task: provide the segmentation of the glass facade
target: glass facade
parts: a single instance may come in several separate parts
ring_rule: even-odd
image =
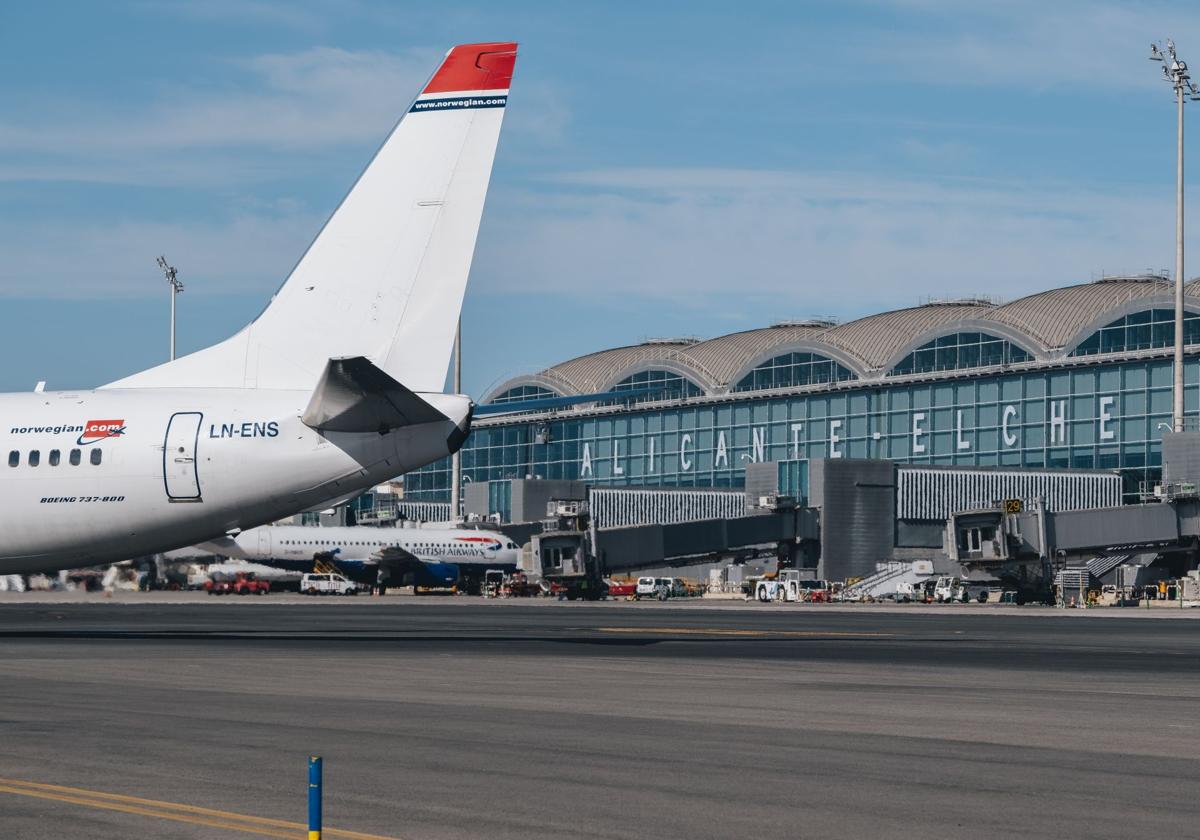
[[[521,385],[506,390],[489,401],[489,404],[498,404],[560,396],[552,390],[534,385]]]
[[[855,378],[850,370],[825,356],[807,352],[792,352],[777,356],[761,364],[739,381],[732,390],[737,392],[775,389],[849,380]]]
[[[1008,341],[985,333],[973,332],[960,332],[938,338],[918,348],[897,363],[889,374],[893,376],[934,371],[943,371],[990,366],[1029,361],[1033,358],[1019,346]]]
[[[642,393],[623,398],[600,401],[598,405],[629,405],[641,402],[657,401],[699,396],[703,394],[702,389],[689,379],[670,371],[662,370],[648,370],[628,376],[611,388],[612,392],[652,389],[650,393]]]
[[[1172,347],[1174,340],[1174,311],[1170,309],[1153,309],[1130,314],[1107,325],[1079,344],[1070,356],[1078,356]],[[1184,322],[1184,337],[1186,346],[1200,343],[1200,314],[1186,312]]]
[[[759,393],[680,405],[632,408],[626,411],[578,411],[563,415],[498,419],[478,422],[462,451],[463,473],[471,482],[531,477],[583,480],[607,485],[740,487],[747,461],[849,457],[887,458],[910,463],[1122,469],[1127,501],[1134,501],[1140,482],[1160,477],[1162,423],[1170,423],[1172,366],[1169,358],[1139,360],[1115,359],[1013,372],[991,372],[951,381],[875,381],[788,395]],[[406,475],[406,497],[444,502],[449,496],[449,458]],[[1195,416],[1200,405],[1200,363],[1192,354],[1186,364],[1186,413]]]

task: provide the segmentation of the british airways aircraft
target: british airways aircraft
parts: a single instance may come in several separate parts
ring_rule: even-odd
[[[236,335],[218,344],[90,391],[0,394],[0,574],[44,571],[105,563],[177,548],[240,532],[350,495],[458,450],[469,431],[473,407],[467,395],[442,394],[516,56],[516,43],[458,45],[450,51],[260,316]]]
[[[477,590],[487,570],[515,571],[520,559],[521,548],[504,534],[486,530],[455,528],[326,527],[263,526],[204,543],[197,547],[217,554],[274,567],[304,572],[313,571],[315,554],[328,555],[340,569],[358,581],[396,586],[414,583],[420,586],[439,586],[461,582],[470,590]]]

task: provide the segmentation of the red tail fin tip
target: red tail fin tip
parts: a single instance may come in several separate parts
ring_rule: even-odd
[[[509,88],[515,62],[517,46],[516,42],[498,42],[455,46],[450,50],[440,67],[422,92],[423,94],[484,90],[504,90]]]

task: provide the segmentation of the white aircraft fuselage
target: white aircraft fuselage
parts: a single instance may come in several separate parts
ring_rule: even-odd
[[[267,523],[334,498],[357,492],[448,454],[457,431],[469,413],[470,401],[458,395],[424,394],[419,396],[453,421],[395,428],[383,433],[320,432],[300,420],[312,392],[255,390],[230,392],[202,389],[141,389],[0,395],[0,546],[0,573],[37,571],[116,561],[175,548]]]
[[[309,562],[318,553],[329,553],[337,562],[350,561],[369,565],[377,563],[379,552],[395,547],[420,561],[428,563],[452,563],[462,566],[515,567],[520,559],[520,548],[504,534],[479,529],[398,527],[308,527],[283,525],[258,527],[239,534],[233,539],[234,546],[219,552],[244,559],[268,564],[277,560]]]

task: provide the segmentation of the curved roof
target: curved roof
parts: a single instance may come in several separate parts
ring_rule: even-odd
[[[689,363],[720,385],[728,385],[749,361],[777,350],[783,352],[785,347],[818,342],[816,337],[827,331],[833,323],[813,321],[783,324],[725,335],[692,345],[680,353],[679,360]]]
[[[1034,294],[995,308],[987,318],[1012,327],[1033,338],[1045,349],[1065,348],[1085,329],[1102,321],[1107,324],[1125,312],[1154,304],[1156,297],[1173,306],[1174,283],[1168,279],[1154,276],[1107,278],[1099,281],[1056,289]],[[1185,293],[1190,296],[1200,295],[1200,279],[1194,279],[1186,284]]]
[[[837,326],[825,332],[821,337],[825,342],[843,349],[859,357],[868,370],[880,369],[901,350],[909,348],[917,336],[924,336],[937,329],[960,321],[980,319],[995,308],[991,303],[973,302],[962,302],[933,303],[913,308],[892,311],[866,317]]]
[[[694,342],[683,339],[654,341],[600,351],[572,359],[532,375],[516,377],[500,384],[485,397],[485,402],[514,387],[523,384],[532,384],[550,388],[564,395],[597,393],[626,374],[645,367],[646,362],[668,362],[677,350],[691,346]]]
[[[959,331],[990,333],[1019,345],[1037,359],[1060,358],[1101,327],[1135,310],[1173,305],[1173,283],[1164,277],[1149,276],[1112,278],[1040,292],[1002,305],[979,299],[938,302],[871,315],[839,325],[824,321],[794,322],[740,332],[701,341],[681,339],[659,340],[597,352],[563,362],[540,372],[508,380],[491,391],[485,401],[519,384],[536,384],[566,395],[604,392],[629,375],[649,369],[665,369],[687,377],[709,393],[719,393],[735,385],[752,368],[774,356],[796,349],[824,355],[847,367],[860,378],[883,377],[905,354],[941,335]],[[1190,308],[1200,311],[1200,281],[1200,277],[1185,284]]]

